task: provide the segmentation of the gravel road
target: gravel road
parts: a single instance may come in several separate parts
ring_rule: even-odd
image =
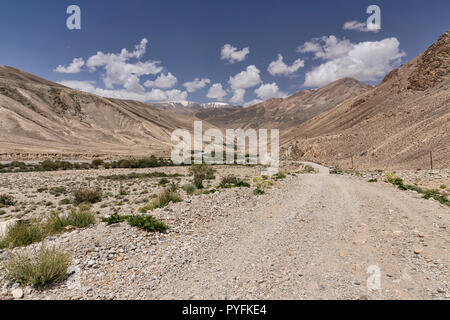
[[[329,175],[326,168],[314,165],[321,173],[292,176],[278,182],[262,196],[254,196],[251,189],[231,189],[218,194],[201,196],[187,202],[172,205],[156,215],[179,225],[167,234],[148,236],[124,224],[112,228],[101,224],[93,228],[73,233],[55,241],[79,253],[77,260],[80,268],[80,287],[76,288],[62,284],[42,292],[33,292],[27,298],[34,299],[325,299],[449,299],[450,295],[448,282],[450,209],[433,200],[423,200],[418,194],[401,191],[386,183],[370,183],[358,177],[335,175]],[[123,254],[111,261],[105,259],[120,249]]]

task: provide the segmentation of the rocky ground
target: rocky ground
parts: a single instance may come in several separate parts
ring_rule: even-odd
[[[450,208],[434,200],[424,200],[418,193],[401,191],[379,179],[375,184],[366,182],[372,175],[329,175],[326,168],[316,166],[320,173],[287,175],[286,179],[276,180],[264,195],[253,195],[254,187],[226,189],[216,193],[190,196],[183,194],[184,201],[150,213],[170,226],[168,233],[148,233],[131,227],[126,223],[108,226],[104,223],[45,239],[46,246],[58,245],[73,255],[68,280],[41,291],[3,282],[0,286],[0,299],[22,298],[27,299],[414,299],[450,299],[449,274]],[[29,173],[0,175],[0,193],[12,193],[21,203],[17,212],[10,209],[3,217],[3,221],[21,218],[22,208],[37,207],[24,217],[38,215],[51,210],[69,210],[69,205],[57,204],[68,195],[55,196],[47,191],[38,192],[37,188],[92,186],[100,186],[108,197],[91,208],[100,217],[116,211],[122,214],[135,213],[150,197],[161,189],[157,179],[136,179],[128,181],[106,181],[97,179],[99,175],[110,175],[111,171],[91,171],[81,172]],[[259,174],[259,167],[221,167],[210,185],[215,187],[222,176],[232,173],[250,181]],[[187,167],[137,170],[114,170],[114,174],[120,173],[162,171],[187,175]],[[369,289],[368,282],[380,270],[380,287]],[[290,172],[298,171],[298,164],[285,167]],[[7,259],[11,252],[0,252],[0,260]],[[191,179],[186,176],[177,178],[181,185]],[[41,244],[15,250],[33,250]],[[448,171],[442,176],[448,180]],[[42,201],[53,202],[46,206]],[[126,189],[121,196],[119,189]]]

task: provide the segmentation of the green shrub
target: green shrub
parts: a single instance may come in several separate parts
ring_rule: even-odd
[[[6,274],[6,278],[15,283],[18,283],[24,286],[31,285],[40,289],[51,284],[59,282],[63,280],[67,277],[67,270],[71,260],[70,255],[55,248],[48,249],[42,246],[38,251],[33,254],[27,253],[20,253],[13,256],[3,264]]]
[[[450,206],[450,202],[447,197],[446,195],[442,194],[437,190],[428,190],[426,191],[425,192],[423,198],[428,199],[432,198],[438,201],[443,204]]]
[[[115,213],[110,216],[106,218],[103,218],[102,221],[103,222],[107,223],[109,225],[121,223],[127,221],[127,219],[131,216],[121,216],[117,213]]]
[[[214,175],[215,171],[211,166],[206,164],[202,164],[198,165],[194,164],[189,169],[189,174],[194,176],[193,177],[193,182],[194,186],[198,189],[202,189],[204,188],[203,181],[206,180],[211,180],[216,179]]]
[[[440,189],[444,189],[445,190],[447,188],[446,185],[442,184],[440,187]]]
[[[45,224],[46,229],[48,234],[53,234],[58,233],[64,231],[68,227],[83,228],[95,224],[96,220],[94,215],[88,206],[81,206],[77,209],[73,207],[68,214],[58,214],[54,213],[50,215]]]
[[[0,195],[0,203],[2,206],[6,206],[6,207],[15,205],[16,202],[12,196],[4,194]]]
[[[214,175],[216,171],[209,165],[207,164],[193,164],[189,169],[189,173],[192,175],[196,175],[202,176],[204,180],[211,180],[215,179],[215,175]]]
[[[159,181],[159,185],[165,185],[169,183],[170,181],[166,178],[161,178]]]
[[[193,195],[197,189],[193,184],[187,184],[183,186],[182,189],[185,190],[188,195]]]
[[[220,188],[224,188],[243,187],[250,187],[250,184],[238,178],[233,175],[229,175],[229,176],[224,177],[219,185]]]
[[[104,165],[104,161],[99,159],[96,159],[92,161],[91,165],[94,167],[102,166]]]
[[[367,182],[372,183],[378,182],[378,180],[376,179],[371,179]]]
[[[67,205],[71,203],[70,199],[66,198],[63,199],[59,201],[59,205]]]
[[[62,194],[67,194],[67,192],[66,188],[59,186],[61,187],[54,187],[49,189],[49,193],[53,195],[58,196]]]
[[[273,175],[273,177],[275,180],[279,180],[284,179],[286,178],[286,174],[283,172],[278,172],[277,174]]]
[[[26,222],[22,221],[18,221],[7,229],[6,233],[0,240],[0,248],[5,248],[20,247],[27,246],[33,243],[42,241],[47,235],[46,230],[42,223],[38,223],[37,221],[32,221]]]
[[[99,189],[78,189],[80,190],[75,190],[73,193],[74,200],[74,204],[78,205],[82,203],[91,203],[91,204],[99,202],[102,200],[102,191]]]
[[[130,225],[144,230],[153,232],[157,231],[159,232],[163,232],[169,229],[167,225],[149,215],[138,215],[134,216],[130,216],[127,220]]]
[[[254,195],[261,195],[265,194],[265,191],[261,189],[257,188],[253,191]]]
[[[166,206],[171,202],[175,203],[177,202],[181,202],[182,200],[181,196],[177,193],[167,189],[166,189],[162,192],[155,198],[143,208],[143,211],[147,211],[156,209],[157,208],[162,208]]]

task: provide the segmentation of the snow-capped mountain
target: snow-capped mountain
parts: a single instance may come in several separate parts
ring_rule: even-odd
[[[222,109],[220,108],[229,109],[236,109],[241,107],[232,105],[222,102],[212,102],[200,104],[195,102],[187,101],[172,101],[174,102],[154,103],[149,103],[149,105],[158,109],[164,110],[180,114],[189,114],[197,112],[197,111],[213,109]]]

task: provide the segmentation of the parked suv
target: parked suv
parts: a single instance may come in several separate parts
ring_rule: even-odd
[[[338,168],[335,166],[331,166],[329,169],[329,174],[338,174]]]

